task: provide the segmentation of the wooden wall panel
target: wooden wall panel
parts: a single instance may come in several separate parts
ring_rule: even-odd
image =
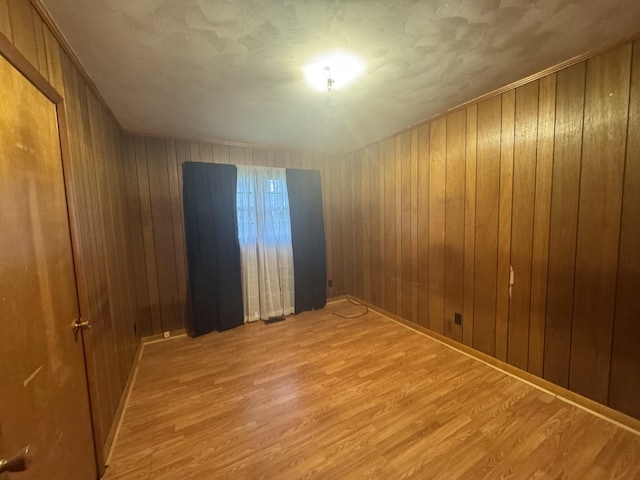
[[[476,247],[474,271],[474,328],[473,347],[490,355],[495,355],[496,319],[496,294],[498,247],[500,164],[501,106],[501,97],[495,97],[478,104],[477,151],[476,203],[475,243]]]
[[[214,163],[213,145],[203,142],[198,142],[199,157],[199,161],[203,163]],[[228,163],[228,149],[224,149],[218,163]],[[167,162],[162,162],[163,165]],[[150,140],[153,142],[153,139]]]
[[[429,208],[428,212],[429,226],[428,245],[429,243],[429,328],[439,333],[444,333],[445,259],[445,223],[447,134],[447,117],[431,122],[430,130],[429,171]]]
[[[407,131],[400,135],[400,161],[398,162],[401,180],[400,196],[401,202],[400,211],[401,215],[396,216],[400,219],[400,240],[398,243],[400,247],[400,290],[401,294],[400,301],[399,315],[412,321],[412,317],[411,246],[411,229],[412,223],[411,214],[411,202],[412,198],[411,183],[411,131]]]
[[[174,263],[176,271],[176,283],[177,295],[176,299],[177,313],[177,324],[181,326],[185,324],[186,306],[186,294],[187,288],[186,265],[185,261],[186,255],[184,240],[184,230],[182,204],[182,164],[185,160],[184,151],[185,142],[167,140],[167,166],[173,239],[174,251]]]
[[[147,138],[145,141],[147,157],[147,171],[151,205],[151,230],[154,246],[160,316],[160,328],[164,331],[176,330],[182,327],[178,310],[178,297],[177,276],[173,228],[174,222],[172,217],[171,198],[169,186],[167,144],[164,140]],[[211,149],[201,148],[201,159],[203,151],[211,151]]]
[[[508,286],[510,279],[512,222],[514,154],[515,130],[515,116],[516,100],[515,89],[502,94],[502,117],[500,159],[500,201],[499,212],[497,272],[496,289],[496,306],[495,357],[503,361],[507,360],[509,316],[509,305],[510,299]]]
[[[530,317],[531,283],[533,232],[537,147],[537,134],[539,82],[535,81],[517,89],[516,95],[515,135],[513,169],[513,191],[518,193],[513,196],[511,247],[511,263],[514,274],[514,281],[510,303],[508,323],[508,343],[507,362],[526,371],[528,364],[529,327]],[[504,285],[498,285],[498,289],[504,289]]]
[[[370,179],[369,183],[370,197],[370,204],[369,208],[370,216],[370,233],[371,279],[371,292],[370,301],[377,305],[382,305],[382,299],[381,274],[382,270],[381,257],[381,241],[380,236],[381,228],[380,224],[381,212],[381,207],[380,200],[382,195],[380,189],[380,163],[379,144],[374,144],[366,150],[369,161],[369,171]]]
[[[637,132],[627,136],[627,151],[625,171],[623,205],[621,224],[620,253],[618,263],[617,289],[613,339],[613,344],[609,390],[609,405],[640,419],[640,352],[640,329],[638,325],[640,317],[640,298],[638,292],[640,265],[640,135],[636,134],[640,131],[640,42],[636,42],[633,47],[632,86],[631,84],[628,132]]]
[[[466,127],[465,192],[465,199],[464,254],[464,288],[463,293],[464,297],[463,318],[463,343],[472,347],[473,339],[473,321],[475,262],[475,224],[476,202],[476,159],[477,137],[477,105],[472,105],[466,109]]]
[[[353,290],[358,298],[364,298],[363,275],[364,268],[363,261],[363,248],[364,216],[362,210],[362,173],[361,173],[364,154],[364,151],[357,151],[355,155],[351,177],[352,181],[353,201],[353,241],[354,271]]]
[[[325,160],[324,156],[314,155],[314,163],[322,173],[322,183],[323,199],[324,203],[323,210],[325,230],[326,245],[327,277],[327,296],[330,298],[334,296],[334,289],[332,285],[333,271],[333,262],[334,264],[333,253],[332,214],[330,206],[330,177],[331,166]],[[262,150],[256,150],[253,155],[254,165],[259,164],[260,158],[256,156],[256,153]]]
[[[418,324],[418,305],[418,190],[419,186],[418,169],[418,156],[419,128],[415,127],[411,131],[409,159],[410,167],[410,187],[411,191],[410,208],[411,234],[410,245],[411,291],[411,321]]]
[[[376,305],[550,381],[640,418],[640,355],[636,352],[640,337],[638,287],[640,219],[638,138],[640,58],[638,43],[613,48],[584,61],[403,131],[372,145],[380,151],[380,171],[371,163],[369,210],[363,197],[358,215],[370,216],[371,232],[372,270],[384,279],[380,297],[364,297]],[[513,297],[509,296],[510,265],[514,267]],[[453,323],[455,312],[462,312],[462,328]],[[359,158],[358,150],[344,160]],[[380,246],[373,232],[380,230]]]
[[[582,139],[584,104],[585,61],[557,73],[556,108],[551,215],[549,225],[549,244],[546,317],[545,330],[545,347],[543,373],[544,378],[564,387],[568,387],[569,377],[570,342],[573,313],[573,293],[575,269],[575,257],[582,148]]]
[[[187,277],[182,200],[182,164],[189,161],[243,164],[262,166],[287,165],[293,168],[312,167],[321,170],[325,227],[327,242],[327,280],[333,280],[333,286],[327,289],[328,296],[341,295],[355,286],[354,258],[355,220],[353,209],[356,203],[351,185],[354,175],[353,161],[346,165],[332,156],[299,152],[280,151],[215,143],[181,140],[177,141],[151,137],[132,136],[126,140],[132,163],[135,167],[138,205],[141,219],[139,229],[144,255],[144,285],[149,313],[147,324],[140,326],[144,335],[158,334],[166,330],[173,331],[186,328]],[[364,222],[360,214],[359,223]]]
[[[546,291],[548,259],[551,193],[553,161],[553,148],[555,113],[556,75],[552,74],[540,80],[539,91],[539,103],[535,204],[532,261],[531,299],[529,346],[528,371],[540,377],[543,375],[544,339],[545,331]]]
[[[136,163],[134,138],[130,135],[126,135],[123,140],[122,151],[122,156],[124,164],[124,178],[128,209],[127,213],[129,232],[129,241],[127,247],[130,251],[133,262],[131,266],[135,280],[136,316],[135,331],[151,331],[151,321],[149,296],[147,286],[147,275],[144,250],[139,191],[138,186],[138,176]]]
[[[418,249],[417,253],[418,269],[418,324],[428,327],[429,317],[429,221],[428,213],[429,203],[429,155],[430,147],[429,143],[430,135],[429,123],[419,126],[418,133],[418,140],[417,157],[413,161],[418,164],[418,203],[419,207],[418,218]]]
[[[37,69],[39,69],[36,35],[34,27],[33,18],[37,14],[29,2],[24,0],[8,0],[9,14],[13,44],[27,59]]]
[[[384,273],[383,278],[385,301],[384,308],[392,313],[397,313],[397,288],[396,283],[397,279],[396,250],[396,191],[395,138],[391,137],[383,142],[382,149],[383,156],[384,206],[384,236],[382,237],[384,242],[383,251]]]
[[[393,188],[395,195],[395,213],[394,217],[395,223],[395,274],[394,276],[396,309],[395,313],[400,314],[402,309],[403,298],[402,287],[402,198],[402,174],[401,170],[402,162],[402,147],[401,134],[397,134],[392,138],[394,139],[395,153],[392,159],[395,170],[395,182]]]
[[[140,339],[140,324],[148,321],[148,303],[138,298],[136,289],[142,278],[136,270],[135,248],[142,246],[140,215],[135,213],[138,202],[138,187],[132,192],[130,178],[132,169],[130,145],[123,141],[123,134],[113,117],[65,51],[65,46],[59,44],[51,28],[28,0],[0,0],[0,30],[56,90],[63,97],[67,131],[64,141],[68,145],[70,177],[72,181],[74,222],[77,235],[75,257],[79,274],[86,288],[80,303],[83,318],[91,321],[93,328],[87,335],[87,363],[95,434],[99,460],[103,461],[115,417]]]
[[[371,234],[372,222],[372,214],[370,209],[372,201],[370,196],[371,190],[370,182],[371,178],[370,167],[370,150],[367,149],[362,152],[360,159],[361,164],[360,168],[361,200],[362,241],[359,247],[362,252],[362,298],[372,303],[372,260],[371,251],[373,242]]]
[[[386,216],[385,209],[386,198],[385,191],[385,173],[384,150],[384,142],[379,142],[378,147],[378,171],[379,211],[379,237],[380,241],[379,248],[380,270],[380,305],[386,305],[386,282],[385,280],[387,268],[386,262],[385,239],[386,234],[385,217]]]
[[[134,140],[135,156],[137,171],[140,206],[145,258],[148,296],[150,304],[150,311],[151,325],[147,326],[143,326],[142,334],[146,336],[162,332],[160,302],[158,284],[158,278],[152,218],[152,201],[149,184],[146,144],[144,138],[136,137]],[[193,151],[193,144],[190,149]]]
[[[617,269],[623,180],[629,99],[631,55],[632,45],[628,44],[587,61],[583,140],[582,168],[579,205],[574,312],[571,342],[570,389],[604,404],[608,398],[608,391]]]
[[[0,33],[4,34],[9,40],[13,39],[10,17],[9,5],[8,0],[0,0]]]
[[[334,168],[327,166],[327,173],[329,192],[329,204],[332,236],[330,240],[332,247],[332,271],[333,289],[332,296],[338,296],[346,293],[344,279],[344,254],[343,233],[344,219],[342,207],[341,172],[341,165],[338,165]],[[267,164],[272,163],[267,154]]]
[[[47,48],[45,43],[44,30],[44,23],[42,19],[36,12],[32,15],[33,25],[33,30],[35,35],[36,45],[36,49],[38,60],[37,66],[40,73],[47,79],[49,78],[47,55]]]
[[[462,342],[462,325],[455,324],[455,313],[462,315],[463,310],[464,268],[464,243],[465,221],[464,215],[465,197],[465,187],[466,123],[466,110],[460,110],[446,117],[446,139],[447,143],[446,158],[445,253],[445,272],[444,287],[445,291],[444,328],[444,334],[457,341]]]
[[[339,292],[345,293],[354,291],[354,224],[353,201],[352,174],[353,158],[352,160],[340,163],[340,186],[341,200],[337,206],[341,209],[342,229],[342,238],[337,241],[342,242],[343,256],[342,264],[343,268],[343,282]],[[285,168],[283,163],[281,168]]]

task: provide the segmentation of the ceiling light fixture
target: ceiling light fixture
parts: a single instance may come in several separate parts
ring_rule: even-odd
[[[353,55],[343,54],[335,54],[317,59],[304,67],[304,72],[306,80],[311,86],[320,91],[326,91],[330,92],[334,89],[338,89],[343,87],[350,83],[360,75],[364,70],[364,65],[362,61]]]

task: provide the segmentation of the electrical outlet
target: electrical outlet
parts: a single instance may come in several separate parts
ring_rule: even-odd
[[[170,337],[170,331],[164,331],[163,334],[163,338],[166,339]]]
[[[332,280],[328,280],[328,287],[332,287],[333,285],[333,284]]]
[[[461,314],[456,312],[454,316],[454,320],[456,325],[462,325],[462,316]]]

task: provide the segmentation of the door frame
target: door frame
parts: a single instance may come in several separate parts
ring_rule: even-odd
[[[76,182],[70,152],[66,116],[66,110],[64,98],[49,82],[13,44],[6,36],[0,33],[0,54],[35,87],[53,103],[56,109],[59,140],[67,208],[68,223],[71,241],[79,314],[83,321],[92,321],[85,271],[81,238],[79,234],[78,217],[76,212],[77,202],[74,186]],[[94,458],[99,478],[105,473],[104,437],[104,427],[101,422],[99,411],[99,392],[98,377],[95,362],[95,352],[93,334],[91,329],[85,329],[81,331],[83,350],[88,398],[91,415],[91,425],[94,447]]]

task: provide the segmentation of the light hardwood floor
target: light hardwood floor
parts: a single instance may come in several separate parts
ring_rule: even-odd
[[[332,313],[354,314],[359,310],[345,301],[330,304],[322,311],[305,313],[271,325],[258,323],[193,339],[184,337],[146,345],[107,473],[106,480],[311,478],[324,479],[372,478],[501,479],[640,479],[640,437],[566,403],[371,311],[358,319],[343,319]]]

